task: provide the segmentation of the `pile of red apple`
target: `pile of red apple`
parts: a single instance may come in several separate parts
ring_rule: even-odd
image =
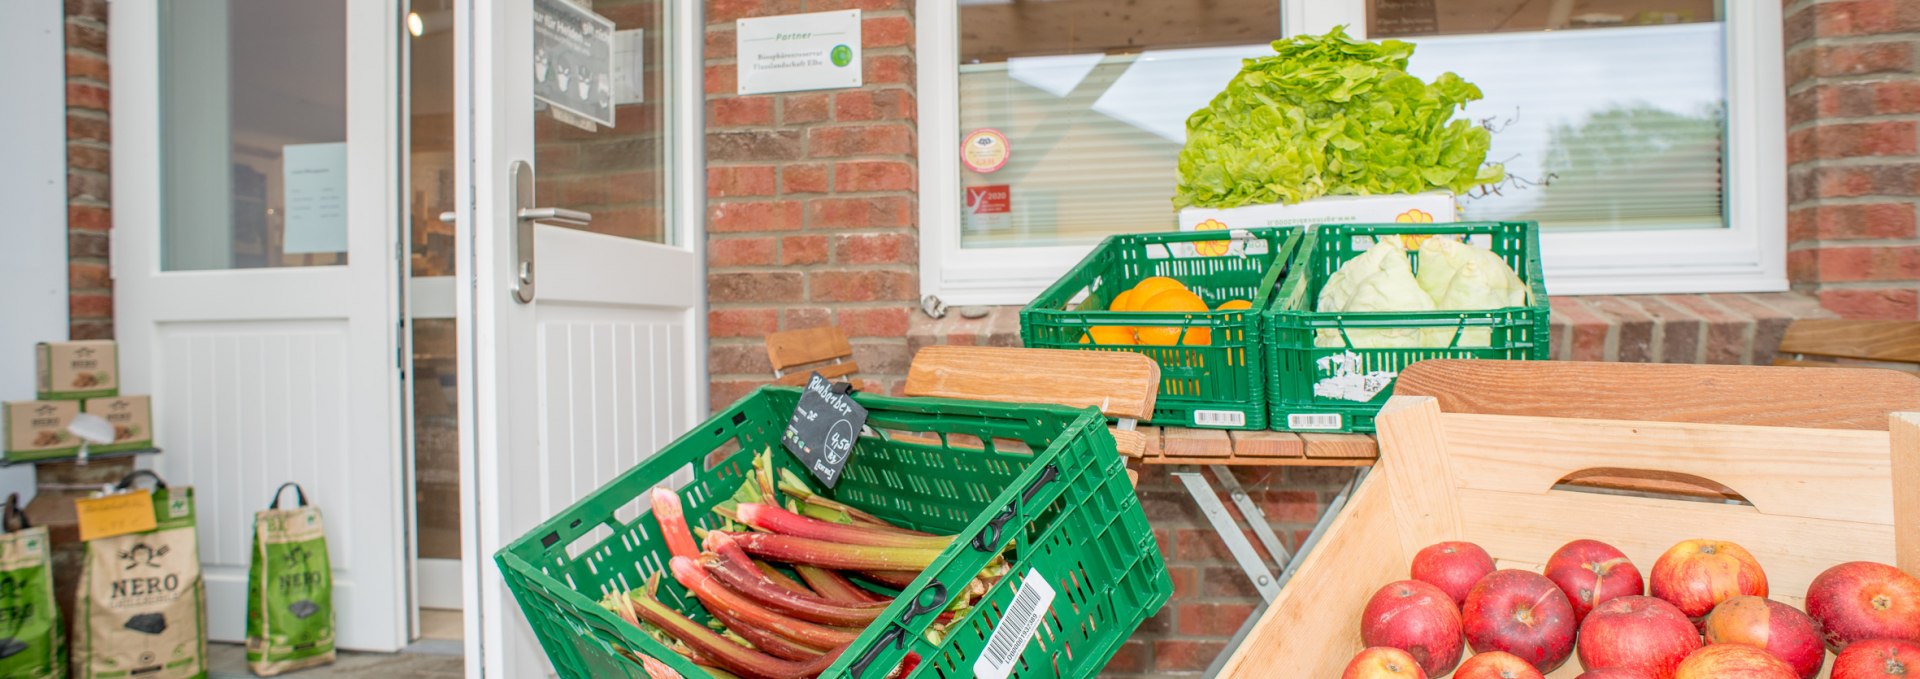
[[[1524,570],[1498,569],[1485,549],[1468,542],[1443,542],[1420,550],[1411,564],[1411,579],[1386,584],[1367,602],[1360,627],[1366,648],[1352,659],[1341,679],[1500,679],[1543,679],[1577,653],[1584,679],[1814,679],[1830,650],[1837,654],[1829,679],[1920,679],[1920,580],[1886,564],[1860,561],[1835,565],[1813,580],[1805,596],[1806,612],[1769,599],[1765,571],[1747,550],[1731,542],[1700,539],[1679,542],[1658,558],[1645,582],[1639,569],[1618,549],[1594,540],[1574,540],[1550,555],[1542,574]]]

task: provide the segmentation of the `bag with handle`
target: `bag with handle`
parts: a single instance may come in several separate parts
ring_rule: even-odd
[[[202,679],[207,676],[204,584],[198,554],[193,489],[181,486],[168,487],[158,475],[144,469],[125,476],[116,488],[128,492],[142,476],[152,481],[151,501],[156,525],[153,529],[88,540],[84,545],[82,572],[77,591],[73,649],[75,679]]]
[[[320,509],[310,506],[302,488],[290,481],[276,490],[269,509],[255,513],[253,545],[249,577],[247,624],[247,661],[254,674],[266,677],[335,662],[333,609],[331,595],[331,572]],[[280,510],[281,498],[287,488],[293,488],[298,507]]]
[[[67,649],[64,639],[65,633],[54,594],[48,533],[44,527],[31,526],[21,510],[18,493],[7,498],[0,523],[0,585],[0,676],[9,679],[65,679],[67,675]]]

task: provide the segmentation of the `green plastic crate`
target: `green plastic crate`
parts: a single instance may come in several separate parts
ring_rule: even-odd
[[[923,659],[914,677],[967,677],[1021,577],[1035,568],[1058,594],[1015,670],[1016,677],[1088,677],[1096,675],[1136,627],[1168,601],[1172,587],[1161,553],[1097,410],[856,394],[871,416],[832,497],[902,525],[959,538],[919,577],[822,677],[878,679],[911,651]],[[753,452],[772,446],[777,464],[813,480],[777,442],[799,397],[799,389],[764,386],[499,552],[495,559],[559,676],[571,678],[648,677],[626,650],[660,660],[688,678],[711,676],[597,605],[604,592],[637,588],[653,573],[662,573],[659,598],[697,621],[709,618],[699,603],[664,572],[670,557],[643,494],[684,469],[694,479],[679,490],[690,526],[716,527],[712,509],[733,494],[751,470]],[[923,631],[1010,537],[1012,569],[938,645],[927,643]]]
[[[1393,392],[1391,380],[1408,365],[1428,358],[1540,360],[1549,359],[1549,306],[1541,265],[1537,223],[1531,222],[1463,222],[1447,224],[1320,225],[1307,234],[1292,261],[1292,270],[1266,317],[1267,355],[1271,426],[1275,430],[1374,432],[1374,417]],[[1326,313],[1313,311],[1324,283],[1341,265],[1370,248],[1376,236],[1441,235],[1465,236],[1471,244],[1491,247],[1530,286],[1530,299],[1527,305],[1479,311]],[[1453,331],[1449,345],[1443,348],[1353,348],[1349,331],[1387,328],[1443,328]],[[1365,387],[1336,396],[1333,380],[1343,373],[1387,384],[1364,401]],[[1486,346],[1460,346],[1467,329],[1487,329]],[[1419,267],[1417,248],[1408,248],[1416,271]],[[1339,346],[1320,346],[1317,338],[1338,342]],[[1316,386],[1325,383],[1330,393],[1316,393]]]
[[[1161,387],[1151,422],[1158,425],[1232,429],[1265,429],[1267,414],[1261,312],[1270,304],[1289,257],[1302,236],[1299,227],[1237,229],[1237,239],[1218,231],[1113,235],[1102,241],[1089,255],[1021,311],[1022,344],[1034,348],[1129,351],[1151,356],[1161,367]],[[1234,298],[1251,302],[1250,310],[1179,313],[1105,311],[1113,298],[1153,275],[1178,279],[1212,308]],[[1107,345],[1090,343],[1088,329],[1098,326],[1181,328],[1182,340],[1197,329],[1211,334],[1207,345]],[[1230,243],[1229,252],[1218,256],[1197,256],[1195,243]]]

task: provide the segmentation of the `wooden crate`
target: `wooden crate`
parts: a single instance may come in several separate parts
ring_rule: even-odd
[[[1879,411],[1885,429],[1809,428],[1752,425],[1735,408],[1693,423],[1441,411],[1445,397],[1396,395],[1380,412],[1378,462],[1330,525],[1329,530],[1225,667],[1223,677],[1336,677],[1361,646],[1358,621],[1367,599],[1382,585],[1408,577],[1409,560],[1419,548],[1444,540],[1468,540],[1484,546],[1502,567],[1538,570],[1554,549],[1577,537],[1603,540],[1623,550],[1645,574],[1663,551],[1683,539],[1707,537],[1732,540],[1752,550],[1768,573],[1772,598],[1801,608],[1810,580],[1834,564],[1858,559],[1896,564],[1911,574],[1920,572],[1920,413]],[[1731,489],[1743,501],[1638,495],[1555,486],[1598,470],[1611,478],[1634,477]],[[1822,382],[1817,372],[1856,372],[1782,368],[1717,369],[1700,390],[1742,394],[1741,379]],[[1908,398],[1920,392],[1920,381],[1887,371],[1884,379]],[[1549,678],[1570,679],[1582,672],[1576,655]],[[1779,391],[1744,391],[1744,398],[1772,401],[1793,396]],[[1605,411],[1607,401],[1584,398],[1575,412]],[[1631,383],[1611,387],[1622,405],[1635,398]],[[1690,394],[1640,394],[1639,401],[1684,398]],[[1884,392],[1864,391],[1861,401],[1884,398]],[[1643,403],[1617,412],[1642,412]]]

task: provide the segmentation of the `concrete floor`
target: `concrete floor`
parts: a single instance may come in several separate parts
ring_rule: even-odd
[[[464,664],[458,644],[428,641],[399,654],[339,652],[336,664],[282,675],[302,679],[329,679],[351,677],[373,677],[399,679],[461,679],[464,675]],[[244,645],[236,644],[209,644],[210,679],[250,679],[254,676],[246,666]]]

